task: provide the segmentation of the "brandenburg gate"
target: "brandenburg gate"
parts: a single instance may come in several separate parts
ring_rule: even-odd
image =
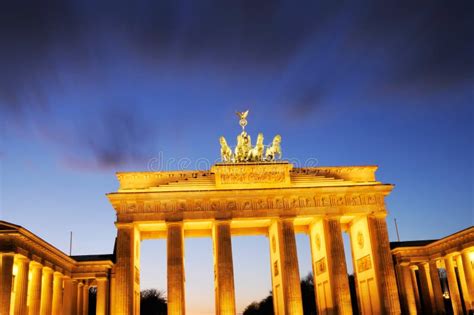
[[[120,185],[118,191],[107,195],[116,212],[117,241],[115,270],[112,276],[111,314],[139,314],[140,296],[140,241],[148,239],[167,238],[167,276],[168,312],[173,315],[185,313],[184,237],[211,237],[213,242],[215,297],[216,314],[236,314],[232,246],[232,235],[265,235],[269,238],[270,264],[275,314],[303,314],[295,233],[307,233],[310,240],[317,307],[320,314],[351,314],[352,310],[342,232],[349,233],[359,307],[363,314],[400,314],[400,307],[396,279],[390,250],[386,219],[387,212],[384,200],[394,186],[377,181],[375,174],[377,166],[319,167],[297,168],[290,163],[281,160],[281,137],[277,135],[269,146],[263,145],[263,135],[259,133],[255,146],[251,145],[250,137],[245,130],[247,112],[239,114],[242,131],[237,137],[237,145],[233,151],[222,136],[220,141],[222,162],[204,171],[130,172],[117,174]]]

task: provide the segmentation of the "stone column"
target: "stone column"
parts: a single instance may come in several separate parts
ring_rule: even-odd
[[[299,271],[296,245],[294,227],[292,218],[282,218],[273,222],[269,228],[269,232],[271,248],[271,261],[272,279],[275,314],[298,315],[303,313],[301,292]]]
[[[413,286],[412,277],[412,272],[409,265],[403,264],[399,266],[400,273],[401,287],[400,289],[402,298],[403,298],[406,306],[404,313],[409,314],[417,314],[417,310],[415,294]]]
[[[0,314],[3,315],[3,314],[8,315],[10,314],[11,300],[11,296],[13,276],[14,254],[6,253],[8,254],[1,254],[0,277]]]
[[[96,308],[96,315],[106,315],[107,309],[107,305],[108,285],[108,281],[106,277],[101,277],[96,279],[97,283],[97,287]]]
[[[419,263],[418,266],[420,280],[421,292],[423,299],[423,309],[425,313],[433,314],[434,310],[433,306],[434,304],[434,299],[433,290],[430,277],[428,263]]]
[[[216,221],[213,227],[212,235],[213,237],[214,261],[215,287],[215,313],[221,315],[232,315],[236,314],[235,299],[233,263],[231,239],[230,222],[226,221]]]
[[[87,315],[88,314],[89,304],[89,286],[87,282],[86,282],[83,287],[83,300],[82,313],[83,315]]]
[[[167,223],[167,278],[168,282],[167,286],[168,294],[168,314],[178,315],[185,314],[185,281],[184,258],[184,232],[182,222]]]
[[[81,282],[83,281],[79,281],[77,285],[77,293],[76,310],[76,314],[79,315],[83,315],[83,295],[84,289],[83,291],[84,284]]]
[[[411,267],[410,265],[410,270],[412,285],[414,293],[415,301],[416,303],[417,313],[422,314],[422,308],[421,301],[419,293],[419,289],[417,281],[416,273],[417,267],[412,265]]]
[[[474,248],[470,248],[464,249],[461,253],[463,266],[464,268],[464,272],[467,285],[467,291],[465,295],[469,294],[470,299],[471,303],[470,308],[467,309],[470,310],[474,310],[474,273],[473,266],[472,268],[473,263],[470,256],[474,254]]]
[[[135,229],[133,225],[119,225],[117,235],[117,246],[115,272],[114,303],[112,307],[111,313],[115,315],[130,315],[135,314],[138,309],[139,311],[139,305],[136,305],[137,301],[135,295],[136,287],[139,292],[139,277],[137,263],[139,264],[136,245],[139,243],[139,232]]]
[[[43,270],[42,281],[40,310],[40,314],[43,315],[51,315],[52,311],[52,302],[53,280],[53,271],[52,269],[48,267],[44,267]]]
[[[15,281],[16,283],[15,301],[14,312],[15,315],[27,315],[27,306],[28,284],[29,264],[29,260],[25,257],[17,255],[16,260],[17,267],[18,269]]]
[[[386,223],[385,216],[368,216],[368,223],[372,246],[373,256],[378,283],[381,299],[381,307],[385,314],[401,314],[400,305],[395,273],[390,248],[387,225]]]
[[[351,299],[348,280],[341,226],[339,218],[326,218],[314,223],[310,225],[310,237],[314,279],[315,285],[315,291],[318,308],[321,312],[332,312],[336,314],[352,314],[352,310]],[[317,296],[317,286],[321,281],[321,277],[326,277],[322,280],[328,279],[330,290],[330,296]]]
[[[461,300],[456,277],[454,263],[452,255],[447,255],[444,259],[445,264],[449,289],[450,296],[452,304],[454,314],[460,314],[463,312],[462,307]]]
[[[59,314],[75,314],[75,298],[73,301],[73,280],[69,277],[64,277],[63,281],[64,283],[63,295],[62,308],[63,312]],[[54,292],[53,295],[54,297]]]
[[[107,314],[112,312],[113,311],[113,307],[112,307],[115,303],[115,294],[114,290],[115,286],[115,267],[112,267],[109,280],[110,281],[109,286],[108,293],[108,297],[107,302],[106,302],[108,306],[106,309]]]
[[[62,314],[63,292],[63,277],[62,273],[58,272],[54,272],[53,277],[53,285],[52,310],[52,314],[55,315],[60,315]]]
[[[431,282],[433,290],[433,300],[434,298],[433,310],[435,314],[444,314],[445,310],[443,294],[440,281],[438,268],[437,264],[435,260],[431,260],[429,263],[429,266]]]
[[[78,280],[74,279],[72,280],[71,291],[71,315],[80,315],[77,313],[78,289],[79,284]]]
[[[40,314],[41,299],[42,283],[42,278],[43,266],[35,261],[30,262],[30,267],[31,279],[29,282],[28,293],[29,291],[28,302],[28,313],[31,315],[36,315]]]
[[[463,297],[464,303],[466,310],[470,310],[471,306],[471,299],[470,294],[466,280],[465,270],[462,259],[462,255],[459,255],[455,256],[459,277],[459,280],[462,290]],[[470,267],[470,264],[466,266]],[[472,283],[468,285],[472,286]]]

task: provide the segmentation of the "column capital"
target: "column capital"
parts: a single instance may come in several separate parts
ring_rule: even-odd
[[[388,213],[386,212],[373,212],[367,215],[370,218],[385,219],[388,215]]]
[[[225,218],[221,218],[223,219],[214,219],[213,221],[213,225],[224,224],[229,224],[231,223],[231,219]]]
[[[470,252],[474,252],[474,248],[472,245],[471,247],[467,247],[460,250],[461,254],[470,253]]]
[[[115,222],[115,225],[117,229],[130,229],[135,227],[136,226],[132,223]]]
[[[460,252],[454,251],[452,252],[446,253],[443,258],[444,259],[452,259],[461,253],[458,253]]]
[[[35,269],[42,269],[43,267],[44,266],[40,263],[34,260],[31,260],[30,263],[30,268]]]
[[[290,215],[288,216],[281,216],[277,219],[276,220],[276,221],[287,222],[292,222],[293,224],[295,217],[294,215]]]
[[[51,275],[54,271],[52,268],[47,266],[43,266],[43,272],[44,274],[48,274],[51,273]]]
[[[340,221],[342,217],[342,215],[340,214],[328,214],[324,216],[323,215],[322,219],[327,220],[336,220]]]
[[[417,262],[416,264],[419,268],[420,266],[422,267],[426,267],[429,263],[429,261],[420,261],[422,262]]]
[[[166,221],[167,228],[169,226],[181,226],[183,225],[183,221],[182,220],[178,220],[176,221]]]
[[[29,258],[25,256],[20,254],[16,254],[15,256],[15,260],[23,262],[29,262],[30,260]]]

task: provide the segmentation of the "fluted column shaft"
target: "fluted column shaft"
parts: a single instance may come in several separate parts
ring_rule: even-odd
[[[339,218],[331,218],[329,219],[324,219],[323,221],[326,244],[326,250],[328,265],[328,269],[331,285],[331,290],[335,306],[336,314],[352,314],[352,309],[350,292],[347,274],[347,267],[345,257],[341,226],[340,223]]]
[[[401,279],[401,289],[400,287],[401,294],[404,299],[405,303],[405,308],[404,313],[409,314],[417,314],[417,310],[415,294],[412,279],[412,271],[408,265],[400,265]]]
[[[15,281],[16,283],[15,301],[14,312],[15,315],[27,315],[27,307],[28,285],[29,262],[28,258],[17,256],[16,261],[17,267],[18,269]]]
[[[0,315],[10,315],[12,283],[13,277],[14,254],[1,254],[0,277]]]
[[[380,292],[382,310],[386,314],[401,314],[398,291],[395,273],[390,248],[387,225],[386,222],[385,217],[373,216],[369,216],[368,221],[375,267],[377,278],[379,283],[378,287]]]
[[[31,279],[29,282],[28,290],[29,294],[28,299],[28,311],[29,315],[36,315],[40,314],[41,299],[42,283],[42,277],[43,269],[42,265],[36,262],[32,261],[30,264]]]
[[[452,256],[446,256],[444,259],[445,264],[449,289],[450,296],[454,314],[462,314],[462,309],[461,300],[456,277],[455,270],[454,262]]]
[[[465,277],[467,285],[467,291],[465,295],[469,294],[470,302],[471,300],[470,308],[467,309],[470,310],[474,310],[474,271],[473,269],[470,255],[474,255],[474,248],[469,248],[471,249],[466,249],[461,252],[462,262],[463,264]]]
[[[414,266],[410,266],[410,271],[412,283],[413,290],[416,303],[417,313],[422,313],[422,308],[421,301],[419,293],[419,289],[417,281],[416,272],[416,267]]]
[[[139,241],[139,237],[138,233],[133,226],[119,226],[117,234],[117,247],[115,271],[114,298],[111,313],[115,315],[130,315],[134,314],[138,315],[139,311],[139,298],[136,297],[136,286],[139,292],[139,274],[137,273],[138,269],[136,266],[136,252],[137,250],[135,246]]]
[[[72,282],[73,280],[69,277],[64,277],[63,282],[64,289],[63,290],[62,311],[61,315],[62,314],[73,314],[73,311],[72,311],[74,303],[73,302],[73,296],[72,291],[73,293]]]
[[[52,269],[48,267],[44,267],[43,270],[42,281],[40,310],[40,314],[43,315],[51,315],[52,311],[52,302],[53,280],[53,271]]]
[[[466,281],[466,278],[464,265],[462,259],[462,255],[459,255],[455,256],[459,277],[459,280],[462,290],[463,297],[464,303],[466,310],[469,310],[471,305],[471,298],[469,293],[468,284]]]
[[[423,308],[424,312],[432,314],[433,312],[434,299],[430,276],[428,267],[428,263],[419,263],[418,266],[420,280],[421,292],[423,299]]]
[[[63,291],[63,275],[59,272],[55,272],[53,276],[53,285],[52,310],[52,314],[55,315],[61,315],[62,313]]]
[[[433,290],[433,301],[434,299],[433,310],[434,314],[444,314],[445,310],[443,294],[441,286],[437,264],[435,260],[433,260],[429,262],[429,267],[431,282]]]
[[[83,289],[83,300],[82,313],[83,315],[87,315],[88,314],[89,302],[89,286],[88,284],[84,284]]]
[[[167,228],[167,274],[168,282],[167,286],[168,290],[168,314],[179,315],[185,314],[185,280],[184,257],[184,232],[182,222],[168,223]]]
[[[223,315],[232,315],[236,314],[235,301],[234,278],[232,252],[231,237],[230,224],[228,221],[222,222],[219,221],[214,224],[213,229],[214,266],[215,276],[215,294],[216,314]]]
[[[282,314],[303,314],[301,291],[299,271],[293,219],[288,218],[276,220],[270,226],[269,232],[271,247],[271,261],[272,279],[274,299],[274,307],[279,309],[275,313]]]
[[[83,315],[83,295],[84,291],[83,289],[84,285],[82,282],[78,282],[77,289],[77,294],[76,309],[77,315]]]
[[[97,283],[97,288],[96,307],[96,315],[106,315],[107,309],[108,284],[108,282],[107,278],[103,277],[104,278],[98,278],[96,279]]]
[[[77,313],[78,289],[79,283],[78,281],[74,279],[71,283],[71,315],[80,315]]]

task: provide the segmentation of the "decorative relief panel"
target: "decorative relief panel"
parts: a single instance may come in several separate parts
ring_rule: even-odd
[[[360,230],[357,234],[357,242],[360,249],[363,249],[364,247],[364,236],[362,232]]]
[[[315,242],[316,248],[319,252],[321,248],[321,239],[319,233],[317,233],[315,237]]]
[[[140,271],[136,266],[135,269],[135,279],[134,279],[136,284],[140,284]]]
[[[371,260],[371,256],[369,255],[367,255],[363,257],[358,259],[357,262],[357,269],[359,273],[362,272],[369,270],[372,268]]]
[[[215,164],[211,170],[214,174],[217,187],[245,187],[252,186],[256,187],[267,186],[271,187],[275,186],[290,185],[290,177],[289,172],[293,166],[288,163],[271,163],[267,164],[257,163],[253,164],[245,163],[247,164],[223,165]]]
[[[316,275],[320,275],[326,272],[327,269],[326,264],[326,258],[324,257],[315,262],[316,269],[315,267],[315,269]]]

